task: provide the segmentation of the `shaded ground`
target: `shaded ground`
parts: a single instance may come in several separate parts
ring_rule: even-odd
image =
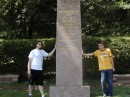
[[[113,97],[130,97],[130,84],[122,84],[114,82],[113,83],[113,87],[114,85],[113,90]],[[102,97],[102,92],[100,84],[100,79],[90,79],[86,81],[84,81],[84,85],[90,85],[91,89],[91,97]]]
[[[26,82],[22,83],[18,83],[6,84],[0,84],[0,97],[27,97],[28,93],[28,83]],[[100,80],[98,79],[88,79],[90,80],[85,80],[84,83],[84,85],[89,85],[91,88],[91,97],[102,97],[102,93],[100,84]],[[130,97],[130,85],[126,85],[115,83],[114,82],[114,87],[113,92],[114,96],[112,97]],[[46,97],[50,97],[48,95],[49,86],[54,85],[55,85],[55,81],[54,80],[50,80],[48,81],[44,81],[44,83],[45,93]],[[33,97],[40,97],[40,95],[38,91],[36,91],[36,88],[33,92]]]

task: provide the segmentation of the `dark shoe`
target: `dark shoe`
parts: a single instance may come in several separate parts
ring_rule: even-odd
[[[27,96],[30,97],[32,97],[32,95]]]

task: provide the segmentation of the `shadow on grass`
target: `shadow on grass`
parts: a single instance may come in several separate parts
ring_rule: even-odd
[[[5,84],[0,84],[0,97],[27,97],[28,95],[28,83],[26,82],[22,83],[18,84],[20,83]],[[88,78],[90,79],[84,80],[84,86],[90,86],[91,92],[91,97],[102,97],[102,92],[100,84],[100,79],[94,79]],[[114,86],[113,91],[113,97],[130,97],[130,87],[124,86]],[[45,96],[46,95],[45,97],[49,97],[49,86],[54,86],[55,84],[55,80],[46,80],[47,81],[44,81]],[[38,90],[34,90],[33,93],[33,97],[41,97],[39,92]]]
[[[91,79],[84,80],[84,85],[89,85],[91,90],[91,97],[102,97],[102,92],[100,83],[100,79],[95,79],[89,78]],[[130,87],[124,86],[114,86],[113,89],[113,97],[130,97]]]

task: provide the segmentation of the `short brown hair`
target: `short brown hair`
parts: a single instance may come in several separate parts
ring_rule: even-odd
[[[37,40],[36,42],[36,46],[39,42],[42,44],[42,48],[44,46],[43,42],[41,40]]]
[[[105,44],[104,41],[103,42],[102,40],[97,43],[99,44],[103,44],[104,45]]]

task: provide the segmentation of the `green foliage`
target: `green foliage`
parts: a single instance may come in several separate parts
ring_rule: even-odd
[[[0,65],[0,73],[3,74],[9,74],[7,73],[13,74],[17,74],[21,75],[21,76],[26,74],[27,69],[28,55],[31,50],[35,48],[35,44],[36,42],[35,38],[34,40],[28,40],[25,39],[21,40],[2,40],[0,43],[0,53],[1,51],[0,60],[1,64]],[[49,73],[50,74],[55,71],[55,56],[50,57],[52,58],[48,58],[44,59],[44,73],[47,74]],[[43,40],[45,44],[44,45],[44,49],[48,52],[49,52],[54,48],[55,42],[54,44],[55,40],[53,39],[45,39]]]
[[[130,59],[129,61],[130,57],[130,38],[114,38],[113,40],[112,38],[111,44],[110,42],[109,46],[112,50],[115,57],[114,57],[116,68],[119,68],[115,71],[118,73],[123,73],[121,74],[126,73],[130,73],[130,69],[127,68],[130,68],[130,64],[129,66],[130,62]]]
[[[13,74],[17,74],[25,76],[26,74],[27,67],[28,57],[29,52],[35,47],[35,39],[32,40],[28,39],[23,39],[17,40],[0,40],[0,74],[9,74],[7,73]],[[83,49],[85,53],[89,53],[94,51],[98,49],[97,44],[99,40],[104,40],[106,44],[106,48],[107,47],[111,49],[114,56],[114,59],[116,71],[115,73],[123,74],[130,73],[130,65],[129,66],[130,62],[130,38],[128,37],[105,37],[107,38],[99,37],[84,37],[83,40]],[[95,57],[91,57],[89,58],[83,58],[83,73],[85,78],[88,76],[95,76],[93,77],[99,76],[100,72],[98,70],[98,65],[97,58]],[[44,77],[48,79],[49,78],[53,78],[55,77],[56,65],[55,67],[56,60],[55,55],[50,58],[45,58],[44,61]],[[45,41],[45,45],[44,47],[45,51],[50,52],[53,48],[55,44],[55,39],[43,39],[44,43]]]
[[[81,7],[82,25],[83,35],[86,36],[109,36],[107,35],[112,36],[110,35],[117,36],[121,36],[130,35],[129,33],[130,27],[130,11],[129,0],[81,0]]]
[[[127,68],[130,68],[130,59],[129,61],[130,57],[130,38],[128,37],[104,37],[106,38],[100,37],[84,37],[83,40],[83,49],[85,53],[89,53],[93,52],[98,49],[98,45],[97,47],[98,41],[103,40],[105,42],[106,46],[107,47],[111,49],[114,56],[114,61],[116,70],[115,73],[122,74],[130,73],[130,69]],[[98,72],[98,65],[97,58],[93,57],[89,57],[91,58],[83,58],[83,63],[84,73],[84,77],[91,76],[95,76],[99,75],[100,72]]]
[[[46,38],[55,37],[56,35],[56,6],[57,0],[0,0],[0,38],[13,39],[20,38]],[[129,36],[130,26],[130,4],[129,6],[130,0],[81,0],[81,10],[82,28],[83,36],[109,36],[113,35],[114,36]]]
[[[0,0],[0,32],[1,38],[6,38],[10,39],[15,38],[33,38],[37,37],[37,38],[42,36],[42,38],[45,37],[55,37],[55,32],[56,26],[55,28],[56,20],[56,0]]]

